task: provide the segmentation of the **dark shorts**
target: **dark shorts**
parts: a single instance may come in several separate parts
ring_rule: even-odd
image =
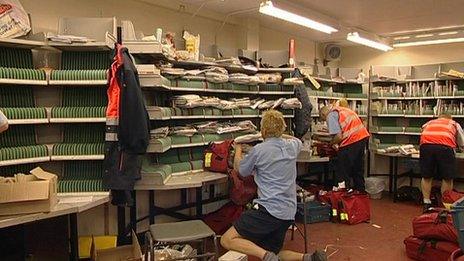
[[[287,230],[294,221],[290,220],[283,220],[276,218],[267,212],[264,207],[260,207],[258,210],[254,209],[244,212],[234,224],[234,227],[242,238],[249,240],[266,250],[278,254],[282,248]]]
[[[454,150],[450,147],[444,145],[430,144],[424,144],[420,146],[420,164],[421,176],[424,178],[451,179],[457,178],[456,162]]]

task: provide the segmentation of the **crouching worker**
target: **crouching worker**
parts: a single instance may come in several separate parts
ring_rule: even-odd
[[[283,134],[286,126],[283,116],[279,111],[271,110],[265,113],[261,121],[261,133],[265,141],[253,147],[246,156],[242,157],[241,144],[236,144],[236,152],[234,162],[234,168],[244,177],[254,174],[254,179],[258,187],[258,198],[254,202],[254,209],[246,211],[221,238],[221,243],[224,248],[260,258],[266,261],[289,260],[301,261],[320,260],[326,260],[325,252],[316,252],[312,255],[308,254],[303,254],[285,250],[281,251],[287,230],[294,221],[297,207],[296,196],[296,160],[302,146],[302,142],[294,137]]]
[[[420,141],[420,169],[422,178],[421,185],[424,205],[423,209],[426,213],[432,205],[431,198],[431,193],[433,178],[442,178],[441,193],[453,189],[453,179],[457,177],[457,173],[455,153],[454,149],[459,147],[462,151],[464,147],[464,133],[462,128],[459,123],[455,122],[449,114],[441,114],[437,119],[431,120],[423,125]]]

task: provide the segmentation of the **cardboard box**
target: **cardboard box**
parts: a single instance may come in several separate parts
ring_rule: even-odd
[[[31,175],[24,175],[14,182],[10,182],[0,183],[0,215],[9,215],[26,214],[42,212],[49,212],[54,208],[58,201],[57,196],[57,175],[45,171],[38,167],[30,171]]]
[[[115,248],[117,245],[117,236],[80,236],[78,241],[79,251],[79,258],[82,259],[86,258],[87,259],[91,257],[91,253],[94,247],[97,250],[107,249],[111,248]]]
[[[119,246],[119,247],[104,249],[97,250],[95,246],[95,242],[92,243],[92,256],[91,260],[96,261],[142,261],[143,257],[140,245],[137,238],[137,235],[132,230],[132,245]]]

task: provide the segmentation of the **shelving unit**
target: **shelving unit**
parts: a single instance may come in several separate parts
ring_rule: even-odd
[[[270,85],[243,85],[227,83],[223,84],[215,84],[204,81],[169,80],[161,76],[157,83],[150,86],[142,86],[148,106],[148,110],[150,118],[156,127],[169,126],[184,126],[190,123],[205,121],[233,121],[250,120],[259,127],[259,121],[264,111],[244,108],[222,110],[209,107],[189,109],[173,108],[168,101],[173,94],[204,93],[226,100],[235,97],[263,97],[267,99],[275,99],[276,95],[289,98],[293,96],[293,86]],[[186,173],[201,170],[202,166],[203,151],[210,142],[234,138],[247,133],[230,133],[226,134],[197,134],[191,137],[175,136],[151,140],[148,150],[149,154],[142,168],[142,180],[136,183],[136,188],[166,184],[173,173]],[[181,149],[198,151],[198,155],[190,157],[195,163],[178,159],[174,162],[162,163],[164,155],[168,155],[173,151],[177,151]],[[293,117],[293,110],[282,110],[287,120],[287,125],[291,127],[291,121]],[[175,168],[169,175],[160,170]],[[160,166],[160,164],[168,164],[168,166]],[[145,54],[151,57],[156,55]],[[159,178],[153,178],[156,174]],[[183,168],[177,170],[178,166]],[[140,59],[143,61],[148,59]],[[193,168],[190,166],[198,166]]]
[[[332,76],[338,78],[355,79],[361,71],[357,69],[335,68],[328,68],[334,72],[333,75],[325,75],[316,77],[313,77],[321,86],[320,90],[313,87],[308,89],[308,94],[313,105],[312,117],[319,118],[319,108],[325,105],[329,105],[338,100],[343,99],[347,100],[351,109],[357,112],[360,117],[367,120],[368,110],[368,101],[367,88],[366,84],[361,83],[357,83],[353,80],[348,81],[336,80],[332,79]]]
[[[457,111],[449,111],[457,121],[461,123],[464,116],[464,110],[453,105],[458,105],[462,103],[464,88],[464,79],[448,77],[437,77],[441,72],[452,68],[459,69],[463,67],[464,63],[455,63],[451,64],[436,64],[404,67],[385,66],[371,67],[371,78],[369,91],[371,99],[370,110],[371,119],[370,130],[373,135],[373,139],[378,141],[372,143],[371,149],[375,150],[378,143],[397,144],[411,143],[418,146],[418,139],[420,135],[420,128],[424,123],[433,118],[438,116],[439,113],[444,112],[451,106]],[[403,129],[400,131],[383,131],[392,128]],[[380,81],[378,75],[385,76],[388,80]],[[405,80],[394,80],[400,78],[408,78]],[[409,131],[412,127],[416,131]],[[460,111],[460,115],[455,113]]]
[[[453,69],[460,71],[464,70],[464,62],[455,63],[421,65],[413,66],[371,66],[369,91],[370,95],[370,121],[369,128],[372,135],[370,146],[370,155],[371,159],[370,174],[378,174],[377,165],[379,157],[376,153],[377,149],[404,144],[414,144],[418,149],[422,124],[436,117],[442,112],[449,112],[458,123],[464,124],[464,110],[459,108],[464,100],[464,79],[449,77],[439,77],[441,73]],[[454,112],[446,108],[457,108]],[[449,106],[454,104],[458,106]]]
[[[111,61],[111,33],[105,32],[100,34],[109,41],[99,41],[86,44],[65,44],[40,41],[5,39],[0,40],[0,109],[6,114],[11,128],[0,136],[0,172],[4,175],[12,175],[20,172],[25,173],[37,166],[44,166],[59,175],[58,192],[88,193],[105,191],[102,184],[104,149],[104,141],[106,116],[105,115],[107,101],[106,86],[107,69]],[[43,70],[34,68],[34,65],[43,66],[39,61],[33,61],[32,48],[42,57],[47,57],[49,64],[57,64],[59,68]],[[81,21],[77,23],[71,18],[66,21],[77,25],[87,19],[76,18]],[[99,19],[92,19],[94,27],[100,27]],[[107,28],[109,20],[104,18],[106,24],[102,27]],[[75,27],[82,29],[81,25]]]

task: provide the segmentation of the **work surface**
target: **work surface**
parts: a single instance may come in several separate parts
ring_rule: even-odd
[[[66,194],[68,193],[58,194],[59,202],[51,212],[45,213],[40,213],[28,214],[12,216],[0,216],[0,228],[3,228],[22,224],[36,221],[51,218],[70,214],[75,213],[80,213],[103,204],[109,202],[109,193],[103,192],[105,193],[89,194],[84,193],[80,194]]]
[[[393,157],[400,157],[409,158],[418,159],[420,158],[420,154],[419,153],[415,154],[408,155],[404,155],[400,153],[392,153],[374,152],[378,155]],[[456,159],[464,159],[464,153],[455,153]]]

